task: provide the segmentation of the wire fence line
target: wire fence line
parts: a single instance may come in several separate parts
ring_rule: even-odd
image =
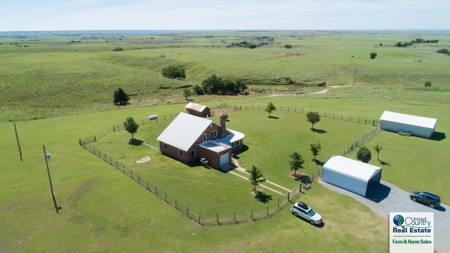
[[[347,155],[360,146],[366,142],[373,136],[378,132],[380,131],[381,127],[379,124],[375,129],[371,130],[368,134],[365,134],[359,139],[353,143],[346,149],[342,152],[340,153],[341,157],[342,155],[345,156]]]
[[[86,144],[90,143],[95,142],[112,133],[124,130],[124,126],[119,124],[116,124],[106,130],[103,131],[98,134],[88,137],[81,139],[82,142]],[[149,124],[157,124],[159,119],[160,120],[171,120],[175,118],[179,113],[171,113],[173,114],[168,114],[162,115],[157,118],[152,120],[148,119],[135,120],[136,123],[144,125]]]
[[[327,112],[310,110],[302,108],[295,107],[289,106],[275,106],[276,110],[289,112],[296,113],[300,113],[305,114],[312,111],[318,113],[322,117],[351,122],[360,124],[376,126],[379,125],[379,120],[357,117],[352,117],[352,116]],[[225,103],[223,107],[234,109],[235,111],[252,110],[265,110],[267,106],[261,105],[229,105]]]
[[[301,185],[295,188],[288,193],[286,197],[282,198],[273,199],[272,196],[262,193],[254,196],[267,204],[265,208],[250,209],[246,212],[242,211],[235,212],[227,211],[223,211],[215,213],[203,213],[190,209],[188,205],[179,202],[175,197],[171,196],[161,188],[149,182],[149,178],[133,171],[109,155],[83,141],[84,140],[99,140],[93,137],[87,137],[89,138],[79,139],[79,145],[87,150],[110,165],[123,173],[150,192],[180,212],[187,217],[201,225],[207,225],[235,223],[239,223],[260,220],[273,217],[278,212],[283,209],[284,206],[299,198],[298,193],[301,192]]]

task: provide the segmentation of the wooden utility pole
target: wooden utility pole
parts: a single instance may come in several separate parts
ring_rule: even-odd
[[[55,209],[58,214],[59,212],[56,202],[55,197],[53,191],[52,183],[50,174],[50,170],[49,170],[47,154],[46,152],[45,145],[43,145],[44,155],[45,160],[46,164],[46,166],[48,174],[49,181],[51,192],[52,197],[54,204]]]
[[[20,155],[20,160],[23,161],[22,156],[21,148],[20,145],[17,132],[16,126],[16,122],[14,120],[14,125],[16,138],[19,151]]]

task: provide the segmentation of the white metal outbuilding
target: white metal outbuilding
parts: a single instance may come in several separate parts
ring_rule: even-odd
[[[437,119],[417,116],[399,113],[387,111],[385,111],[382,115],[380,119],[381,125],[381,129],[394,132],[402,132],[409,133],[412,135],[426,138],[430,138],[434,134],[437,121]]]
[[[364,196],[366,195],[369,185],[380,182],[381,178],[382,169],[379,167],[354,160],[341,156],[333,156],[323,165],[322,174],[322,181],[339,187],[358,194]]]

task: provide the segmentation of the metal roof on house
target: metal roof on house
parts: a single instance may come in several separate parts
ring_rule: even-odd
[[[186,105],[186,107],[185,108],[197,111],[199,112],[203,112],[207,107],[205,106],[190,102]]]
[[[187,152],[188,150],[196,141],[201,135],[213,122],[210,120],[202,118],[181,112],[170,124],[159,136],[157,140],[175,147]]]
[[[353,177],[364,181],[368,181],[377,171],[381,170],[381,168],[376,166],[358,161],[341,156],[332,156],[323,166],[322,168],[334,171],[338,173]]]
[[[383,120],[393,122],[410,125],[418,126],[426,128],[430,128],[434,129],[435,125],[436,125],[437,119],[424,117],[405,114],[387,111],[384,111],[384,112],[379,120]]]
[[[219,140],[217,140],[221,143],[225,143],[223,144],[229,145],[233,142],[238,141],[236,140],[241,140],[246,136],[243,133],[226,128],[228,129],[225,129],[231,133],[232,134],[230,134]]]

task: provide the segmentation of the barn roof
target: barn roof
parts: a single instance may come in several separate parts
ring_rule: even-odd
[[[368,181],[377,171],[381,170],[381,168],[376,166],[358,161],[341,156],[332,156],[323,166],[322,168],[334,171],[338,173],[353,177],[364,181]]]
[[[186,105],[186,107],[184,108],[194,110],[199,112],[203,112],[207,107],[202,105],[190,102]]]
[[[385,110],[380,119],[381,120],[399,123],[404,124],[417,126],[426,128],[430,128],[434,129],[435,125],[436,125],[437,119],[424,117],[405,114],[387,111],[386,112]]]
[[[195,142],[207,128],[210,124],[214,123],[210,120],[194,116],[181,112],[171,123],[159,136],[157,140],[178,148],[182,150],[187,151]]]

